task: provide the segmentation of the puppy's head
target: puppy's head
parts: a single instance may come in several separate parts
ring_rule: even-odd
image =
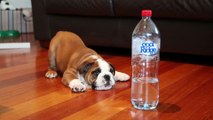
[[[92,87],[92,89],[97,90],[108,90],[112,88],[115,84],[114,76],[115,74],[115,70],[113,66],[107,62],[102,59],[92,59],[87,61],[86,61],[80,66],[78,70],[81,77],[83,77],[86,83]]]

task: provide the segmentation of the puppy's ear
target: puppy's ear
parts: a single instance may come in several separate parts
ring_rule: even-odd
[[[82,63],[78,68],[79,73],[84,76],[90,69],[94,64],[94,62],[89,62],[85,61],[87,62]]]
[[[115,74],[115,67],[110,63],[109,62],[110,67],[110,71],[114,76]]]

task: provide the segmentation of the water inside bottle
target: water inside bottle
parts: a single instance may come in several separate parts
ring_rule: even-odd
[[[159,83],[157,75],[158,71],[158,67],[159,57],[157,53],[156,55],[152,56],[134,55],[132,57],[132,68],[133,72],[132,77],[132,92],[131,101],[134,107],[138,109],[147,110],[151,110],[156,108],[159,101]]]
[[[151,110],[156,108],[158,104],[159,100],[159,90],[158,79],[156,78],[136,78],[132,79],[132,97],[131,101],[134,107],[138,109],[145,110]]]

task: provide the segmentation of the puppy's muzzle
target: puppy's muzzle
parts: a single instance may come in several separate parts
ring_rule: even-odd
[[[105,86],[109,86],[110,84],[110,76],[108,75],[104,75],[105,82]]]
[[[95,81],[92,85],[92,89],[97,90],[108,90],[112,88],[114,84],[113,85],[113,80],[111,80],[110,75],[107,75],[107,74],[103,76],[103,82],[102,80],[103,84],[104,85],[98,86],[96,82]]]

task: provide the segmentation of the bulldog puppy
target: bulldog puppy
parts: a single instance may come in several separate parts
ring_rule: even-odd
[[[70,32],[60,31],[53,37],[50,43],[48,54],[49,60],[49,68],[45,75],[48,78],[53,78],[57,77],[57,73],[58,71],[62,73],[63,73],[62,82],[66,86],[70,87],[73,92],[82,92],[86,91],[87,88],[91,88],[95,90],[108,90],[112,88],[115,84],[116,81],[127,81],[130,77],[126,74],[121,72],[115,71],[114,67],[103,59],[100,55],[99,55],[93,50],[89,48],[87,48],[79,36],[75,34]]]

